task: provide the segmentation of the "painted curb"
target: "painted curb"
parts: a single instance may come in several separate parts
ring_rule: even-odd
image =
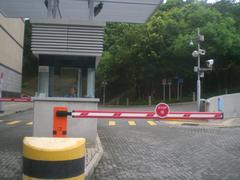
[[[86,180],[90,180],[92,175],[94,172],[94,170],[97,166],[103,155],[103,148],[99,137],[98,134],[96,140],[97,148],[96,146],[97,151],[94,156],[88,164],[86,168],[85,166],[85,178]]]

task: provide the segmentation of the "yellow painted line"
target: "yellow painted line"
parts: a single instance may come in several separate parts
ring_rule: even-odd
[[[128,124],[131,126],[135,126],[136,125],[135,121],[128,121]]]
[[[187,124],[202,125],[209,125],[209,122],[205,120],[185,120],[181,119],[173,120],[174,119],[170,120],[162,121],[163,123],[175,125],[183,125]]]
[[[29,126],[34,124],[32,123],[34,122],[30,122],[25,125],[29,125]]]
[[[109,126],[115,126],[116,124],[116,122],[114,121],[109,121]]]
[[[13,125],[21,122],[19,121],[13,121],[5,124],[9,125]]]
[[[164,121],[164,123],[169,124],[176,125],[180,125],[184,123],[185,122],[173,121]],[[162,120],[162,122],[163,122],[163,121]]]
[[[148,124],[152,126],[156,126],[158,124],[156,122],[152,121],[147,121]]]

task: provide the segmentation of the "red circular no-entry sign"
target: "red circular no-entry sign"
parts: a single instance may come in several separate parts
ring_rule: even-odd
[[[161,118],[163,118],[167,116],[170,111],[170,110],[169,106],[165,103],[161,103],[157,104],[157,105],[155,109],[155,113]]]

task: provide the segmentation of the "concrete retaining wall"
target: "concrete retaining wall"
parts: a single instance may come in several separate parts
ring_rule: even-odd
[[[4,73],[3,74],[2,89],[2,91],[8,92],[21,93],[22,79],[22,75],[19,73],[15,71],[8,68],[7,67],[0,64],[0,72]]]
[[[229,118],[240,117],[240,93],[234,93],[236,94],[232,94],[222,95],[218,96],[207,99],[209,103],[208,111],[210,112],[214,112],[218,111],[218,99],[221,98],[222,98],[224,103],[223,108],[224,118]]]

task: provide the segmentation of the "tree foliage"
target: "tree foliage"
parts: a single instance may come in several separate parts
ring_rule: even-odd
[[[237,75],[240,71],[240,4],[228,1],[221,1],[214,4],[208,4],[203,1],[200,2],[192,1],[171,0],[161,6],[145,24],[119,24],[113,23],[107,24],[105,36],[104,49],[104,53],[97,72],[97,87],[101,90],[101,82],[105,79],[108,83],[108,97],[112,98],[122,96],[130,96],[136,99],[143,98],[149,95],[160,97],[161,81],[162,78],[168,78],[174,81],[176,77],[180,77],[184,79],[184,90],[185,94],[189,94],[195,91],[195,81],[196,75],[193,71],[193,67],[196,63],[196,59],[192,57],[191,53],[196,48],[196,44],[193,46],[188,46],[190,41],[195,40],[197,27],[201,28],[201,33],[205,35],[205,40],[201,45],[203,49],[206,49],[207,55],[202,57],[203,62],[209,58],[215,59],[214,71],[206,75],[203,81],[205,92],[218,91],[225,88],[232,88],[240,86],[238,82],[240,79]]]

